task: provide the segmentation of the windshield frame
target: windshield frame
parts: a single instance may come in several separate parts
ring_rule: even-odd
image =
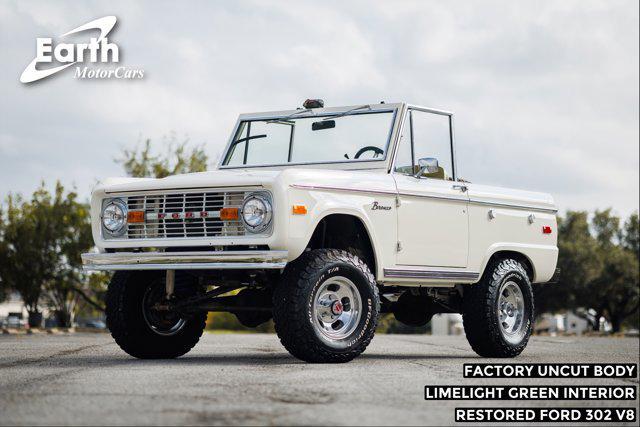
[[[350,159],[330,161],[278,163],[259,165],[224,165],[242,122],[273,120],[281,119],[300,110],[291,110],[257,113],[241,114],[238,118],[218,164],[218,169],[278,168],[293,166],[341,164],[346,165],[355,165],[357,169],[386,169],[393,155],[395,140],[400,124],[400,118],[403,104],[370,104],[370,109],[353,111],[347,115],[373,114],[378,113],[392,113],[391,125],[387,136],[384,156],[378,159]],[[322,119],[340,115],[354,108],[362,107],[362,105],[324,108],[319,108],[306,112],[297,114],[294,119],[305,118],[315,118]]]

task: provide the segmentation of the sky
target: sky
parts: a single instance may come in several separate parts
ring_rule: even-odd
[[[327,107],[378,102],[408,102],[454,112],[459,174],[469,181],[552,193],[561,211],[611,208],[622,216],[639,208],[639,13],[637,1],[396,1],[392,2],[298,1],[138,2],[0,1],[0,7],[0,198],[12,192],[30,195],[43,179],[51,189],[57,179],[87,199],[96,180],[124,174],[116,159],[148,137],[161,150],[172,137],[203,145],[211,160],[220,155],[239,113],[297,108],[305,98],[324,98]],[[73,78],[73,67],[34,84],[19,83],[20,74],[35,56],[37,37],[58,37],[86,22],[112,14],[119,20],[109,39],[120,47],[120,65],[146,70],[143,80],[82,80]]]

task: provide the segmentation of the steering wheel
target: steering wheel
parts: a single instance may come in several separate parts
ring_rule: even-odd
[[[355,154],[354,159],[358,159],[361,155],[365,153],[365,152],[372,151],[374,152],[373,157],[374,159],[385,152],[381,149],[375,146],[366,146],[362,148]]]

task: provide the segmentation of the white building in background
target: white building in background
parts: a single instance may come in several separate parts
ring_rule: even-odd
[[[0,320],[5,320],[10,314],[18,313],[22,314],[23,319],[28,319],[28,313],[24,305],[23,301],[18,293],[14,292],[9,295],[8,299],[3,302],[0,302]]]
[[[588,320],[584,316],[580,316],[572,312],[568,312],[563,314],[551,314],[547,313],[540,316],[537,321],[534,327],[534,331],[538,333],[545,333],[556,334],[560,333],[565,334],[570,334],[581,335],[584,333],[592,330]],[[604,331],[608,331],[607,324],[600,327]]]
[[[580,335],[584,334],[583,333],[592,329],[587,320],[583,317],[578,316],[572,312],[567,312],[563,317],[563,328],[565,333]]]
[[[28,321],[29,315],[22,299],[18,292],[12,292],[4,302],[0,302],[0,326],[9,316],[18,317],[24,321]],[[42,315],[43,323],[44,325],[44,320],[49,317],[50,313],[47,307],[39,306],[39,310]]]
[[[543,314],[538,320],[535,325],[535,331],[539,333],[544,332],[552,334],[570,334],[581,335],[586,332],[591,331],[591,327],[588,321],[584,318],[572,312],[568,312],[563,314]],[[452,335],[459,335],[464,333],[462,321],[462,316],[459,314],[444,313],[434,315],[431,321],[431,334],[435,336]],[[601,330],[607,330],[606,324]]]
[[[440,314],[435,314],[431,321],[431,334],[435,336],[452,335],[460,335],[464,333],[461,314],[447,313]]]
[[[564,324],[563,315],[559,314],[549,314],[545,313],[538,318],[534,326],[534,331],[538,333],[543,332],[554,334],[560,332],[564,330]]]

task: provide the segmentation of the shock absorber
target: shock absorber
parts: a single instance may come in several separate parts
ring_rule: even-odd
[[[166,299],[168,300],[173,296],[175,288],[175,270],[167,270],[166,272],[165,291],[166,295]]]

